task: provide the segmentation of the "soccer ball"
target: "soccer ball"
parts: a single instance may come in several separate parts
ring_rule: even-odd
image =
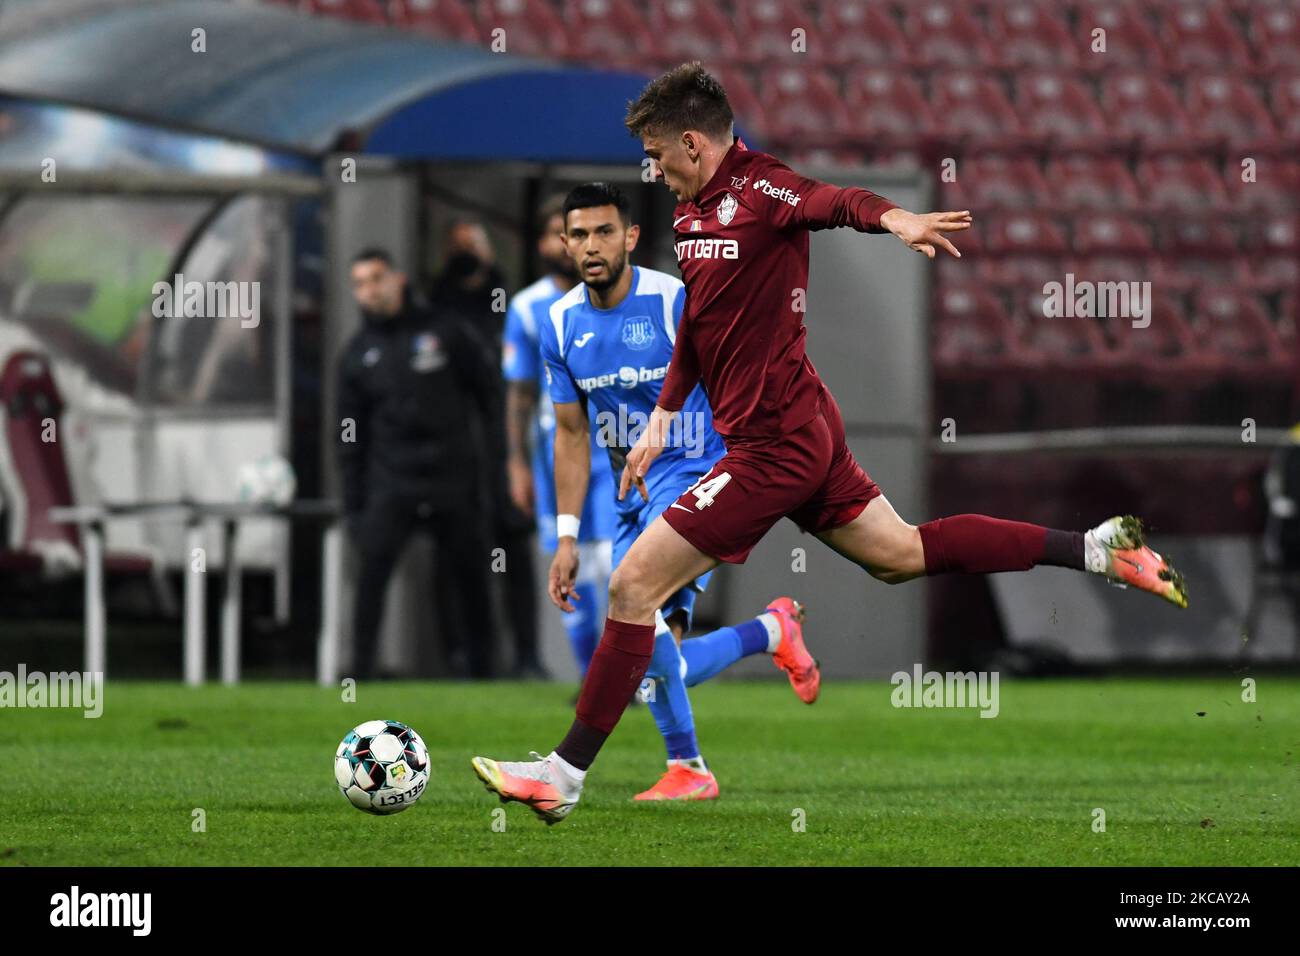
[[[341,793],[358,809],[378,815],[388,815],[407,809],[419,799],[427,784],[429,762],[427,749],[421,737],[407,725],[392,720],[372,720],[361,724],[347,734],[337,748],[335,760],[335,778]]]
[[[285,506],[293,500],[296,492],[296,477],[291,464],[279,455],[265,455],[240,466],[237,477],[237,500],[244,503],[267,504]]]

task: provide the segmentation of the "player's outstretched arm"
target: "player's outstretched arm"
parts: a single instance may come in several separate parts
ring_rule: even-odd
[[[910,248],[923,253],[933,260],[937,249],[942,248],[955,257],[960,258],[961,254],[948,239],[945,234],[967,230],[972,227],[972,216],[969,210],[916,214],[900,208],[892,208],[880,216],[880,224]]]

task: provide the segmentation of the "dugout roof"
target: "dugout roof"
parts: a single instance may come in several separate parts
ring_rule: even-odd
[[[37,101],[78,106],[180,130],[218,136],[301,155],[318,156],[337,149],[409,158],[555,162],[640,163],[642,150],[621,125],[625,107],[646,81],[640,75],[583,69],[322,17],[307,16],[277,7],[210,0],[16,0],[0,12],[0,92]],[[192,30],[206,30],[206,53],[191,52]]]

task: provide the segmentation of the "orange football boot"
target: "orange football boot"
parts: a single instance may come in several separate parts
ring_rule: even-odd
[[[804,703],[813,704],[819,696],[821,675],[818,663],[808,651],[803,641],[802,628],[805,612],[801,603],[792,598],[783,596],[776,599],[767,606],[766,610],[775,614],[783,632],[777,649],[772,656],[774,664],[786,673],[795,692]]]
[[[718,799],[719,794],[718,782],[710,770],[706,770],[702,773],[680,764],[673,764],[654,786],[634,796],[633,800],[640,801],[678,800],[682,801]]]
[[[566,817],[578,803],[581,787],[566,793],[557,779],[561,771],[552,766],[551,759],[532,751],[535,760],[530,762],[499,762],[489,758],[475,756],[471,762],[473,769],[489,791],[497,794],[502,802],[516,801],[526,804],[548,825],[553,825]]]
[[[1084,548],[1088,570],[1103,573],[1111,582],[1123,587],[1132,586],[1155,594],[1182,608],[1188,607],[1187,593],[1183,577],[1166,559],[1145,544],[1142,522],[1137,517],[1127,515],[1113,517],[1087,533],[1099,550]]]

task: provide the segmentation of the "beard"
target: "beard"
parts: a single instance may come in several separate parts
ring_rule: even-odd
[[[598,280],[584,280],[589,287],[599,292],[604,292],[618,282],[627,266],[627,256],[625,252],[615,260],[606,262],[606,277]]]

